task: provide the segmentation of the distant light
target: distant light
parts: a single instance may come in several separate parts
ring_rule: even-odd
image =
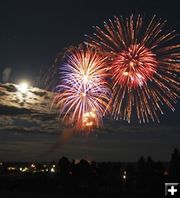
[[[35,164],[31,164],[31,168],[36,168]]]
[[[49,170],[53,173],[56,171],[54,170],[56,169],[52,168]]]
[[[16,168],[14,167],[8,167],[8,170],[16,170]]]
[[[22,172],[26,172],[29,171],[29,168],[25,167],[24,168],[20,167],[20,171]]]
[[[21,93],[26,93],[28,90],[29,84],[26,82],[21,82],[18,86],[18,91],[23,92]]]
[[[122,177],[125,181],[127,178],[127,172],[125,171],[123,171],[123,176]]]

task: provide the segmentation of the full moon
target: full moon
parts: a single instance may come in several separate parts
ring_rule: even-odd
[[[18,90],[23,93],[27,92],[29,86],[28,82],[23,82],[25,81],[21,82],[18,86]]]

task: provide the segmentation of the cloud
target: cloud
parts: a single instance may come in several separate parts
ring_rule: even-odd
[[[30,87],[26,93],[21,93],[18,89],[18,85],[12,84],[1,84],[0,87],[0,131],[15,131],[21,133],[26,132],[39,133],[37,132],[52,133],[60,131],[59,124],[57,118],[57,113],[55,109],[51,108],[52,99],[53,95],[52,93],[45,90],[40,89],[32,87]]]
[[[163,122],[159,124],[152,124],[146,125],[132,124],[130,125],[123,121],[114,121],[108,118],[104,119],[104,127],[89,135],[84,137],[80,135],[72,135],[65,132],[62,137],[58,134],[63,133],[64,129],[59,123],[57,117],[57,113],[55,109],[51,108],[53,93],[40,89],[32,87],[29,88],[25,95],[18,91],[18,85],[10,84],[4,84],[0,86],[0,154],[2,160],[46,160],[59,159],[62,155],[76,159],[94,159],[98,161],[105,161],[109,160],[114,161],[135,161],[142,155],[150,155],[155,159],[168,160],[173,147],[179,147],[180,132],[179,120],[174,117],[168,122]]]

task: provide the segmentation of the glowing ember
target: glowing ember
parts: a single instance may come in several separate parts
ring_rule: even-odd
[[[97,117],[95,113],[95,110],[90,111],[92,112],[88,112],[83,115],[83,126],[86,127],[92,127],[95,123],[96,125],[96,121]]]

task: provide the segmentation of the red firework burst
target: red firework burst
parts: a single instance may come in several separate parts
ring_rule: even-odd
[[[139,14],[136,18],[133,15],[127,18],[120,17],[122,18],[115,17],[114,21],[110,20],[108,23],[104,22],[104,28],[95,27],[96,33],[94,33],[93,37],[87,36],[87,40],[88,44],[110,54],[108,55],[111,60],[111,64],[110,68],[112,77],[112,92],[113,90],[112,98],[109,104],[112,108],[112,114],[115,119],[123,119],[130,122],[133,112],[135,111],[140,123],[143,122],[149,122],[150,119],[159,121],[159,113],[163,114],[163,110],[162,107],[164,104],[174,111],[174,105],[179,97],[180,85],[179,77],[178,77],[180,70],[180,45],[174,38],[178,39],[175,30],[167,32],[165,27],[166,21],[159,19],[157,19],[155,15],[147,24]]]
[[[156,72],[158,63],[156,59],[156,55],[152,53],[149,49],[139,44],[133,44],[135,45],[131,45],[128,49],[118,53],[117,56],[112,63],[112,72],[113,76],[112,77],[115,81],[121,85],[124,85],[130,87],[134,87],[141,86],[145,83],[146,83],[149,78],[150,80],[155,72]]]

